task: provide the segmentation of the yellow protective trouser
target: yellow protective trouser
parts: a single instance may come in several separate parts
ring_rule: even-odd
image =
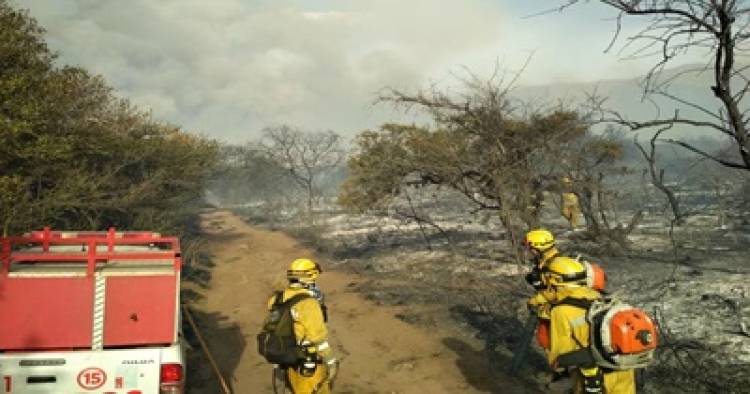
[[[327,367],[324,365],[318,365],[313,375],[311,376],[304,376],[294,367],[287,369],[287,377],[291,390],[293,394],[330,394],[330,387],[327,381],[328,375]]]

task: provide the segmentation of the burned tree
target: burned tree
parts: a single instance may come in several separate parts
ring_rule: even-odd
[[[616,123],[632,130],[641,130],[673,126],[698,127],[708,134],[730,137],[738,155],[717,155],[686,142],[674,139],[661,139],[666,142],[677,145],[729,168],[750,170],[750,137],[748,133],[748,107],[745,97],[750,84],[747,65],[737,63],[738,58],[747,54],[747,42],[750,37],[749,23],[750,8],[744,1],[664,0],[598,0],[602,3],[619,11],[616,21],[617,29],[609,48],[619,39],[622,22],[629,17],[648,20],[645,27],[635,35],[627,37],[624,50],[632,57],[655,56],[654,64],[644,79],[644,94],[648,97],[663,97],[695,112],[695,116],[685,116],[678,111],[666,116],[659,114],[652,120],[631,120],[612,110],[604,107],[603,101],[594,101],[604,121]],[[680,77],[700,75],[707,72],[711,73],[713,82],[705,88],[718,100],[718,109],[712,109],[670,92],[668,86]],[[709,56],[706,64],[695,67],[688,67],[664,79],[662,71],[682,55],[697,50],[705,51]],[[569,0],[561,9],[580,3],[580,0]]]
[[[671,222],[675,224],[680,224],[684,220],[686,215],[681,208],[679,200],[674,190],[668,186],[665,180],[665,168],[657,168],[656,158],[657,150],[656,146],[658,139],[662,133],[668,130],[670,127],[669,125],[659,129],[651,138],[648,151],[638,140],[636,136],[634,143],[648,164],[648,170],[651,180],[651,184],[664,194],[667,199],[673,215]]]
[[[281,206],[288,197],[291,201],[290,189],[294,189],[296,185],[293,180],[288,177],[285,169],[271,159],[253,143],[248,143],[244,145],[226,145],[221,147],[220,155],[221,161],[216,176],[209,189],[223,204],[264,203],[266,207],[273,206],[272,202],[279,202]]]
[[[308,214],[312,212],[313,202],[317,194],[316,181],[322,172],[335,168],[343,160],[344,154],[340,136],[332,131],[318,132],[306,132],[286,125],[264,128],[263,135],[257,146],[272,160],[287,171],[291,177],[306,193]]]
[[[629,169],[617,165],[618,160],[622,158],[622,142],[611,128],[599,135],[589,135],[578,141],[574,141],[568,148],[571,154],[560,157],[556,163],[572,182],[572,187],[579,200],[581,211],[586,221],[587,230],[589,237],[598,241],[608,243],[614,242],[617,246],[624,247],[627,243],[627,238],[641,218],[641,210],[636,210],[626,223],[622,225],[609,217],[613,213],[617,213],[608,201],[617,197],[618,191],[607,185],[606,180],[615,176],[625,175]]]
[[[357,150],[349,162],[349,175],[339,199],[343,205],[361,210],[384,205],[403,192],[404,179],[411,179],[410,184],[437,185],[458,192],[474,205],[476,210],[495,211],[508,232],[511,243],[517,246],[522,230],[538,225],[544,191],[555,190],[561,177],[571,171],[570,165],[582,165],[577,156],[602,154],[602,158],[588,163],[595,167],[614,158],[611,151],[601,151],[590,134],[586,117],[563,106],[538,109],[512,99],[509,94],[510,86],[495,77],[485,82],[473,76],[464,81],[464,89],[459,95],[452,95],[436,88],[411,94],[393,89],[384,90],[379,101],[398,107],[417,110],[429,115],[435,125],[430,127],[396,124],[384,124],[379,130],[362,132],[356,141]]]

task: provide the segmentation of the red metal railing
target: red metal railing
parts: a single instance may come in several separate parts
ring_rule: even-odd
[[[105,263],[111,260],[146,261],[173,259],[175,272],[181,269],[181,260],[179,239],[175,237],[162,237],[152,232],[127,232],[117,233],[113,227],[105,232],[69,232],[51,231],[49,227],[45,227],[42,231],[35,231],[23,236],[11,237],[1,237],[2,249],[0,256],[2,263],[2,275],[7,275],[12,263],[33,262],[87,262],[87,276],[93,276],[97,262]],[[167,248],[163,250],[130,252],[114,250],[116,245],[161,245]],[[50,251],[50,247],[56,245],[79,245],[86,248],[81,252],[60,252]],[[42,252],[30,252],[13,249],[18,246],[32,247],[37,245],[41,246]],[[96,249],[101,245],[107,245],[107,252],[101,252]]]

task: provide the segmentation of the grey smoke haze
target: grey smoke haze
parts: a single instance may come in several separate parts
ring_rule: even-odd
[[[211,1],[189,0],[79,0],[75,1],[17,0],[18,5],[28,9],[48,31],[49,45],[60,53],[60,63],[79,65],[102,75],[123,95],[141,107],[153,109],[155,117],[182,125],[187,130],[201,132],[226,141],[239,142],[252,137],[264,126],[285,122],[309,129],[331,129],[350,136],[389,120],[412,120],[412,116],[395,113],[388,108],[371,106],[375,93],[384,86],[412,89],[450,79],[449,74],[465,66],[481,74],[489,73],[497,59],[510,68],[518,68],[533,51],[533,58],[520,83],[535,85],[562,81],[573,82],[640,75],[646,68],[646,62],[619,63],[616,55],[602,53],[612,35],[613,21],[603,19],[613,13],[597,5],[582,6],[565,13],[534,18],[523,18],[545,6],[548,2],[472,0],[446,2],[434,0],[317,0],[231,0]]]

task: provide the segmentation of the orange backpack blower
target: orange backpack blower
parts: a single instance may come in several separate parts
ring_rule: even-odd
[[[557,364],[564,366],[596,365],[616,370],[620,370],[646,367],[653,361],[654,353],[658,343],[657,336],[657,326],[645,311],[613,298],[608,298],[597,300],[573,299],[569,298],[562,301],[557,305],[571,305],[586,309],[586,320],[590,326],[589,347],[560,356]]]

